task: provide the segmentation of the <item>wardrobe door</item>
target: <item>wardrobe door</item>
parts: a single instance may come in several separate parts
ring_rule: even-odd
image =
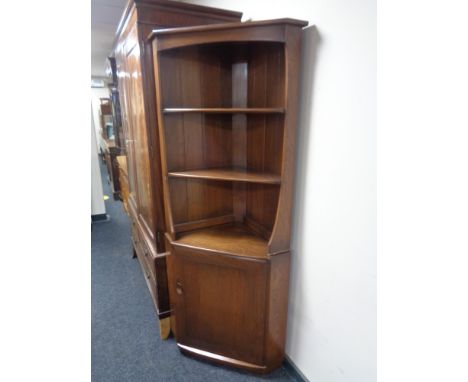
[[[128,63],[127,56],[121,51],[119,51],[119,56],[120,60],[119,67],[119,89],[121,102],[122,122],[122,126],[125,139],[125,144],[127,160],[128,186],[128,197],[132,199],[136,204],[135,181],[135,166],[132,123],[130,104],[130,73],[128,67]]]
[[[268,265],[267,261],[238,258],[217,253],[197,251],[177,246],[174,252],[175,267],[174,288],[178,343],[182,350],[186,346],[195,349],[199,349],[253,364],[263,364],[263,359],[265,316],[265,299]]]
[[[150,174],[149,155],[148,143],[144,110],[143,90],[141,68],[139,43],[136,43],[127,56],[127,61],[129,76],[129,102],[131,114],[131,121],[132,141],[134,152],[134,160],[136,179],[135,183],[137,192],[137,207],[139,218],[146,226],[148,233],[152,234],[154,231],[154,225],[152,213],[152,198]]]

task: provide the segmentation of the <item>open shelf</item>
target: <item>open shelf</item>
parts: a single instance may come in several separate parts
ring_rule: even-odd
[[[221,168],[217,169],[209,169],[195,170],[171,172],[167,173],[169,177],[188,178],[215,180],[223,181],[244,182],[254,183],[275,184],[280,184],[281,180],[280,176],[274,174],[255,172],[248,171],[244,169],[228,168]]]
[[[242,222],[245,235],[236,236],[230,229],[228,237],[232,239],[228,251],[234,255],[237,250],[234,238],[261,243],[261,254],[267,253],[265,241],[269,241],[276,221],[283,178],[283,169],[286,132],[288,128],[286,121],[292,118],[289,108],[295,109],[288,101],[287,87],[285,43],[277,41],[238,41],[210,44],[191,45],[157,52],[157,66],[158,84],[161,96],[157,102],[162,115],[159,127],[161,140],[165,148],[164,181],[168,190],[167,200],[172,227],[171,240],[188,236],[194,248],[205,241],[199,238],[199,234],[209,232],[212,238],[212,231],[204,231],[210,227]],[[226,233],[217,232],[215,237],[225,237]]]
[[[283,114],[286,110],[283,108],[164,108],[162,112],[166,114],[177,113],[200,113],[223,114]]]
[[[177,239],[173,243],[173,245],[180,245],[224,253],[236,256],[260,258],[267,258],[267,241],[255,233],[244,224],[236,223],[231,223],[192,231],[179,234]]]

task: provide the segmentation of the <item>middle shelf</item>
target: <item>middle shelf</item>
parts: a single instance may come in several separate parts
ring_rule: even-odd
[[[200,113],[223,114],[239,114],[243,113],[248,114],[281,114],[285,113],[285,108],[249,108],[235,107],[233,108],[164,108],[163,111],[164,114],[182,113]]]
[[[244,169],[234,168],[211,168],[213,169],[190,170],[169,172],[167,176],[171,177],[204,179],[225,181],[244,182],[269,184],[281,184],[281,176],[274,174],[249,171]]]

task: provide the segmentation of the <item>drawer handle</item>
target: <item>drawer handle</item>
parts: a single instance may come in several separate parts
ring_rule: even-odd
[[[150,276],[148,271],[146,271],[146,278],[149,279],[150,279]]]
[[[176,284],[176,290],[177,294],[182,295],[183,293],[183,289],[181,281],[177,281]]]
[[[144,256],[147,257],[148,255],[148,253],[147,249],[144,249]]]

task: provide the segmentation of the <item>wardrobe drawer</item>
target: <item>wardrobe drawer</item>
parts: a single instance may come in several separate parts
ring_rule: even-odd
[[[149,272],[147,262],[146,262],[141,243],[137,245],[135,249],[136,249],[137,257],[139,261],[143,271],[143,273],[145,273]]]
[[[142,244],[137,251],[137,256],[141,267],[143,272],[143,276],[144,276],[150,290],[151,296],[152,294],[153,299],[155,299],[156,293],[156,284],[154,276],[154,273],[149,269],[151,268],[148,261],[147,260],[147,256],[145,256],[144,246]]]
[[[141,247],[144,261],[146,262],[146,266],[151,273],[151,275],[154,280],[156,279],[155,274],[155,263],[154,258],[152,253],[144,241],[141,242]]]

